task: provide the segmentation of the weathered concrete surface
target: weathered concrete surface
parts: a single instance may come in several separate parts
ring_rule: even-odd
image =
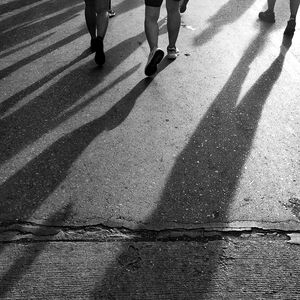
[[[106,243],[84,242],[79,243],[69,242],[65,243],[53,242],[48,242],[28,244],[10,244],[1,248],[0,265],[0,270],[2,277],[0,283],[0,299],[138,299],[299,299],[300,258],[298,246],[288,245],[280,236],[244,236],[239,238],[231,237],[224,240],[213,240],[208,242],[190,241],[166,241],[126,243],[116,242]]]
[[[248,227],[252,226],[291,229],[299,228],[299,77],[299,35],[297,30],[292,45],[281,46],[288,6],[279,2],[277,22],[272,28],[257,22],[257,14],[263,7],[258,1],[193,1],[183,19],[178,45],[182,55],[172,64],[165,64],[163,70],[152,80],[144,79],[143,71],[148,51],[143,30],[143,2],[137,0],[128,5],[126,1],[116,1],[114,5],[118,15],[111,22],[106,41],[107,63],[103,69],[96,68],[92,56],[88,52],[89,38],[85,31],[82,1],[33,1],[1,16],[2,41],[1,48],[1,156],[0,218],[2,222],[21,220],[47,224],[52,215],[67,205],[71,205],[72,211],[64,223],[74,225],[99,224],[140,228]],[[165,11],[162,10],[160,46],[166,48],[167,43]],[[7,7],[15,2],[7,1]]]
[[[178,45],[181,56],[173,63],[163,62],[157,75],[152,79],[145,79],[143,71],[149,50],[143,32],[143,0],[113,0],[117,16],[111,20],[105,43],[107,62],[104,68],[97,68],[88,49],[89,41],[84,21],[82,0],[3,0],[0,5],[0,133],[1,137],[0,152],[0,299],[286,299],[297,299],[299,295],[299,226],[300,219],[299,160],[300,33],[298,26],[291,44],[281,38],[288,15],[288,2],[278,0],[276,11],[277,22],[272,27],[257,22],[257,14],[265,6],[261,1],[247,0],[191,1],[183,19]],[[167,45],[165,10],[163,7],[160,25],[161,29],[160,46],[165,49]]]

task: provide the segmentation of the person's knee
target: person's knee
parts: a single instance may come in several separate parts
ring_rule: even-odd
[[[159,18],[159,16],[160,8],[156,7],[150,7],[146,6],[145,17],[145,22],[157,22]]]
[[[158,21],[158,17],[154,15],[146,15],[145,18],[145,23],[157,23]]]
[[[166,1],[166,5],[167,13],[170,14],[176,14],[178,13],[179,15],[179,1],[173,0],[168,0]]]
[[[109,0],[96,0],[95,3],[95,10],[97,14],[98,12],[98,14],[107,12],[109,9]]]

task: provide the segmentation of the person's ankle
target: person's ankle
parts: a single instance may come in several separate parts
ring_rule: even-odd
[[[150,48],[150,53],[156,50],[157,48],[158,50],[158,46],[153,46],[151,47]]]

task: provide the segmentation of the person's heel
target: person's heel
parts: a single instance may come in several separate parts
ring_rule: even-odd
[[[95,43],[96,52],[95,57],[95,61],[97,65],[102,66],[105,62],[105,54],[103,48],[104,50],[103,42],[103,38],[99,37],[97,37]]]

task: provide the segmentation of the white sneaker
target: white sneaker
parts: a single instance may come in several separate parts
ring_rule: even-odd
[[[157,70],[157,65],[160,63],[164,56],[164,52],[163,50],[159,48],[156,48],[152,50],[149,55],[148,61],[145,68],[145,75],[147,76],[151,76],[155,74]]]
[[[179,55],[179,49],[175,47],[171,47],[173,48],[168,47],[167,50],[167,58],[171,60],[175,60]]]

